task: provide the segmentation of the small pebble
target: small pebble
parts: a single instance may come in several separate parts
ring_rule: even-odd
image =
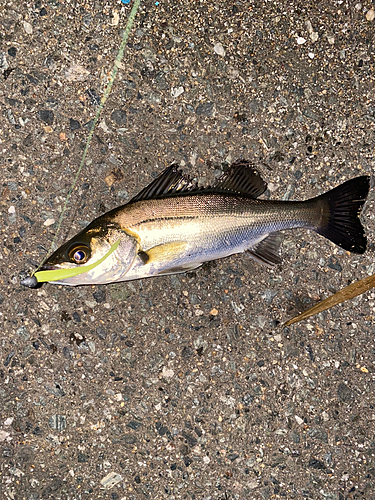
[[[101,340],[105,340],[107,336],[107,332],[106,331],[103,327],[99,326],[96,331],[96,332],[98,336]]]
[[[111,24],[113,26],[117,26],[119,23],[119,15],[117,11],[114,11],[113,14],[113,18]]]
[[[90,72],[86,70],[83,66],[76,64],[72,64],[65,73],[65,78],[69,81],[84,81],[90,73]]]
[[[214,52],[218,55],[224,57],[225,55],[225,50],[223,46],[220,42],[219,42],[214,45]]]
[[[90,103],[94,106],[99,106],[100,104],[100,98],[94,89],[88,89],[86,92],[86,93],[90,99]]]
[[[161,373],[162,377],[169,379],[167,378],[173,378],[174,374],[174,371],[171,369],[164,366],[163,368],[162,375]]]
[[[306,43],[307,40],[305,38],[301,37],[297,37],[297,39],[296,40],[298,45],[302,45],[302,44]]]
[[[373,21],[375,18],[375,10],[373,9],[369,9],[371,10],[367,11],[366,16],[367,21]]]
[[[184,87],[180,86],[181,87],[173,87],[171,90],[171,96],[174,98],[176,98],[180,96],[184,91]]]
[[[53,124],[54,118],[54,114],[52,110],[49,110],[43,109],[39,111],[39,116],[40,120],[46,123],[46,124],[50,126]]]
[[[4,52],[0,52],[0,70],[2,71],[6,71],[8,69],[9,65],[6,58],[6,54]]]
[[[305,25],[307,30],[309,34],[313,33],[313,29],[312,24],[310,20],[306,20],[308,21],[305,21]]]
[[[31,24],[29,22],[25,21],[23,23],[23,27],[26,33],[28,34],[32,34],[33,32],[33,28]]]
[[[98,290],[93,293],[93,296],[97,303],[100,303],[104,301],[106,297],[106,293],[104,289],[103,288],[99,288]]]
[[[332,256],[328,258],[328,267],[339,272],[343,271],[342,270],[342,267],[340,263],[336,257]]]
[[[302,425],[304,422],[304,420],[298,416],[296,415],[295,414],[295,419],[298,425]]]
[[[10,435],[10,433],[0,430],[0,442],[7,440],[7,439]]]
[[[337,391],[337,396],[340,401],[346,403],[351,401],[353,397],[353,394],[351,390],[345,383],[341,382],[338,384]]]
[[[105,489],[110,489],[117,484],[122,481],[123,477],[121,475],[114,472],[111,472],[101,480],[100,483]]]
[[[44,222],[44,226],[48,227],[54,224],[55,223],[55,219],[51,218],[49,218]]]
[[[276,291],[268,289],[261,293],[262,300],[263,299],[269,305],[270,305],[277,294],[277,291]]]
[[[73,315],[73,319],[76,323],[80,323],[81,322],[81,318],[79,314],[77,313],[79,312],[74,311],[72,317]]]
[[[56,430],[61,431],[65,430],[66,426],[66,417],[63,415],[54,415],[50,417],[48,421],[49,425],[51,428]]]
[[[70,118],[70,130],[73,131],[78,130],[81,126],[80,122],[77,120]]]
[[[121,109],[118,109],[113,111],[110,118],[113,121],[118,125],[123,126],[126,124],[127,120],[126,113],[125,111]]]
[[[214,106],[213,102],[204,102],[206,103],[201,103],[197,106],[195,111],[197,115],[204,115],[210,117],[214,114],[213,113]]]

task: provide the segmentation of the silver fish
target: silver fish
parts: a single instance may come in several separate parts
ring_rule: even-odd
[[[175,165],[170,166],[155,180],[128,203],[105,214],[97,219],[53,253],[43,265],[42,270],[56,270],[88,266],[102,260],[98,265],[79,275],[51,282],[66,285],[103,284],[184,272],[198,268],[202,263],[246,251],[256,260],[270,266],[280,264],[279,248],[281,240],[281,231],[296,228],[312,229],[348,251],[364,254],[367,242],[359,216],[370,187],[370,176],[363,176],[355,178],[318,197],[304,201],[283,201],[261,200],[257,198],[266,190],[266,185],[252,164],[239,159],[210,188],[200,188]],[[35,279],[27,278],[22,284],[32,287],[35,283]]]

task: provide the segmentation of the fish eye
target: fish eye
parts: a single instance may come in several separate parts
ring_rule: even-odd
[[[81,245],[77,246],[73,246],[69,252],[69,257],[74,263],[79,264],[84,264],[90,257],[90,250],[88,247]]]

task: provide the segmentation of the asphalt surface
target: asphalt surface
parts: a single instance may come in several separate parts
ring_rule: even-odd
[[[370,238],[366,255],[349,254],[315,234],[300,230],[285,234],[282,266],[266,269],[243,254],[215,262],[188,274],[106,286],[69,288],[47,284],[36,290],[23,288],[19,282],[44,258],[50,246],[64,202],[80,162],[90,126],[116,56],[131,7],[117,1],[6,1],[0,7],[1,197],[0,307],[1,321],[0,382],[0,443],[1,497],[7,500],[72,499],[319,499],[375,499],[374,292],[369,293],[286,330],[281,323],[349,283],[374,273],[374,197],[371,193],[362,218]],[[59,245],[103,212],[125,203],[173,161],[207,185],[238,157],[254,161],[269,185],[266,195],[275,199],[304,199],[321,193],[354,176],[373,172],[375,104],[374,99],[374,13],[369,2],[326,1],[318,2],[174,1],[142,2],[117,79],[97,127],[84,168],[70,202],[58,238]]]

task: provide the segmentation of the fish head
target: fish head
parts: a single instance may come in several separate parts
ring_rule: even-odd
[[[54,271],[50,273],[51,279],[48,279],[48,273],[44,273],[42,281],[47,281],[57,284],[74,286],[81,285],[105,284],[122,280],[137,255],[138,244],[136,236],[124,230],[117,223],[107,222],[104,218],[100,217],[56,250],[42,265],[41,271]],[[60,278],[58,274],[59,270],[72,270],[78,274],[68,277]],[[41,276],[40,272],[36,272],[35,277]],[[66,272],[61,274],[70,274]]]

